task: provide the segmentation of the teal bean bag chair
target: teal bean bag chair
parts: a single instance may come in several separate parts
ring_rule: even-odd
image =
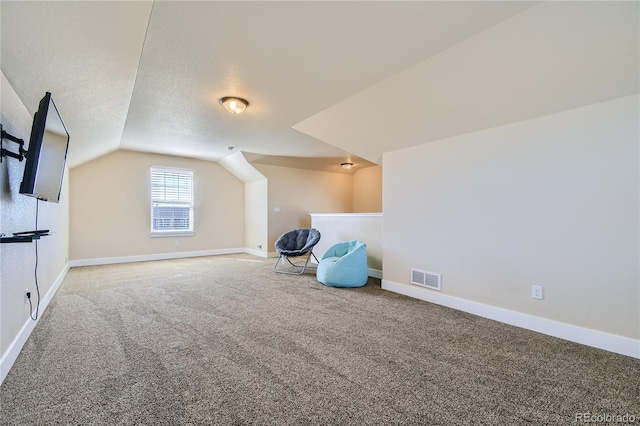
[[[316,274],[318,281],[327,286],[340,287],[360,287],[365,285],[368,280],[368,270],[366,246],[363,242],[356,240],[339,243],[329,248],[320,261],[318,265]]]

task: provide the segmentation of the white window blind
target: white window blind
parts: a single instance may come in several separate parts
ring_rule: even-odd
[[[151,167],[151,235],[183,233],[193,233],[193,172],[188,170],[172,169],[156,167]]]

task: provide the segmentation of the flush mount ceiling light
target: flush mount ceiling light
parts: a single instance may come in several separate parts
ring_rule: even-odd
[[[341,163],[341,166],[345,169],[350,169],[353,165],[353,163],[349,162],[343,162],[345,163]]]
[[[235,97],[222,97],[219,101],[225,108],[228,111],[233,114],[239,114],[243,112],[249,104],[247,100],[241,98]]]

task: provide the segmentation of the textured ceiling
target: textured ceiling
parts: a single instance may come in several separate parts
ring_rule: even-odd
[[[380,161],[384,152],[523,120],[639,92],[639,2],[411,1],[290,1],[286,2],[205,1],[1,1],[0,6],[0,68],[31,114],[46,91],[51,91],[71,136],[69,163],[72,167],[117,149],[125,149],[216,160],[242,151],[250,162],[343,172],[338,163],[351,160],[358,168]],[[218,98],[231,95],[245,97],[251,104],[242,115],[232,116],[219,105]]]
[[[71,137],[68,163],[73,166],[118,149],[126,119],[152,2],[57,2],[1,1],[0,6],[0,64],[2,71],[30,113],[35,113],[39,101],[47,91],[51,92]],[[30,129],[25,129],[22,139],[28,140]]]
[[[46,90],[52,92],[72,137],[69,162],[71,167],[119,148],[217,160],[232,153],[226,147],[253,153],[261,162],[324,169],[339,158],[363,165],[371,164],[358,157],[358,153],[291,129],[296,124],[334,105],[535,5],[538,2],[418,2],[199,2],[177,1],[137,2],[2,2],[1,7],[1,40],[0,63],[3,72],[31,113]],[[218,103],[220,96],[239,95],[251,101],[248,109],[240,116],[229,115]]]
[[[640,70],[639,2],[583,2],[561,1],[540,4],[384,80],[294,126],[298,130],[376,162],[386,152],[511,123],[638,93]]]

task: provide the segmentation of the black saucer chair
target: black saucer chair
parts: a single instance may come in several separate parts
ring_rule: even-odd
[[[312,251],[313,247],[319,242],[321,235],[319,231],[314,228],[299,228],[287,232],[281,235],[275,243],[275,249],[280,255],[273,269],[276,273],[283,273],[287,274],[300,275],[304,273],[308,265],[311,255],[318,263],[318,259]],[[293,257],[298,257],[306,255],[306,260],[304,265],[297,265],[288,258]],[[277,268],[280,263],[284,264],[286,260],[295,269],[292,271]]]

